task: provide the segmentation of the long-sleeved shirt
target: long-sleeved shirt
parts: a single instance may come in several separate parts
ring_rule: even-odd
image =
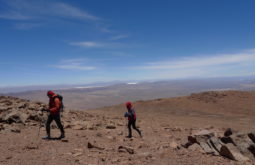
[[[128,120],[136,120],[136,114],[134,109],[132,108],[127,110],[129,111],[125,113],[125,117],[128,117]]]
[[[50,114],[54,115],[59,114],[60,106],[61,108],[61,103],[58,97],[56,96],[58,95],[53,95],[49,100],[49,106]]]

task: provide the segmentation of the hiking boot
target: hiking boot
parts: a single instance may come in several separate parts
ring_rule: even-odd
[[[42,137],[42,139],[47,140],[51,139],[51,137],[49,136],[44,136],[46,137]]]
[[[142,137],[142,134],[140,130],[139,133],[140,137]]]
[[[65,135],[63,134],[62,133],[59,137],[59,139],[65,138]]]

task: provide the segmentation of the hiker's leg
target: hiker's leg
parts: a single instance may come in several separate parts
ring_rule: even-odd
[[[61,136],[62,134],[64,137],[64,132],[63,125],[61,123],[60,115],[56,115],[55,114],[54,119],[57,125],[61,132]]]
[[[128,122],[128,127],[129,133],[128,137],[132,137],[132,132],[131,127],[132,123],[130,119]]]
[[[53,116],[52,115],[48,115],[48,118],[46,124],[46,128],[47,136],[50,137],[50,125],[53,120]]]
[[[136,121],[135,119],[132,123],[132,125],[133,129],[134,129],[138,132],[140,136],[142,136],[141,133],[141,132],[136,126]]]

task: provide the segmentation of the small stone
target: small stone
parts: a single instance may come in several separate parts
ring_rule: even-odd
[[[119,146],[118,149],[119,152],[128,152],[130,154],[134,154],[134,149],[133,149],[129,147],[123,146]]]
[[[79,153],[74,153],[73,156],[76,157],[83,155],[83,153],[81,152],[77,152]]]
[[[104,148],[93,145],[89,142],[88,141],[87,148],[91,149],[92,148],[93,148],[101,150],[104,150]]]
[[[229,136],[233,134],[233,132],[231,128],[229,128],[224,132],[224,136],[228,137]]]
[[[76,125],[72,128],[75,130],[84,130],[84,126],[80,125]]]
[[[25,149],[31,150],[40,148],[36,145],[32,144],[31,145],[25,146]]]
[[[13,157],[11,156],[7,156],[6,159],[11,159]]]
[[[31,123],[28,125],[33,126],[37,126],[39,124],[35,123]]]
[[[107,125],[106,128],[109,129],[116,129],[116,126],[112,125]]]
[[[87,147],[90,148],[94,148],[94,146],[89,142],[88,141]]]
[[[180,149],[180,148],[176,142],[174,141],[173,140],[170,144],[170,147],[174,149]]]
[[[79,148],[74,149],[75,152],[83,152],[83,149]]]
[[[196,143],[197,143],[197,142],[196,138],[192,136],[188,136],[188,140],[191,144]]]
[[[18,128],[11,128],[11,132],[17,133],[21,133],[21,130]]]
[[[64,128],[67,129],[72,127],[71,124],[64,124]]]
[[[102,133],[99,132],[95,135],[98,137],[102,137],[103,136]]]
[[[123,135],[123,131],[121,131],[117,134],[120,136]]]

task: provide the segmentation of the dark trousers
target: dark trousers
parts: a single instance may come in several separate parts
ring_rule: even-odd
[[[54,115],[50,114],[48,117],[46,124],[46,131],[48,136],[50,136],[50,125],[53,120],[55,120],[56,123],[61,132],[62,135],[64,135],[64,131],[63,126],[61,123],[60,114]]]
[[[130,120],[128,121],[128,125],[129,135],[127,136],[132,137],[132,134],[131,125],[133,128],[134,129],[138,132],[140,136],[142,136],[141,133],[141,132],[136,126],[136,120]]]

